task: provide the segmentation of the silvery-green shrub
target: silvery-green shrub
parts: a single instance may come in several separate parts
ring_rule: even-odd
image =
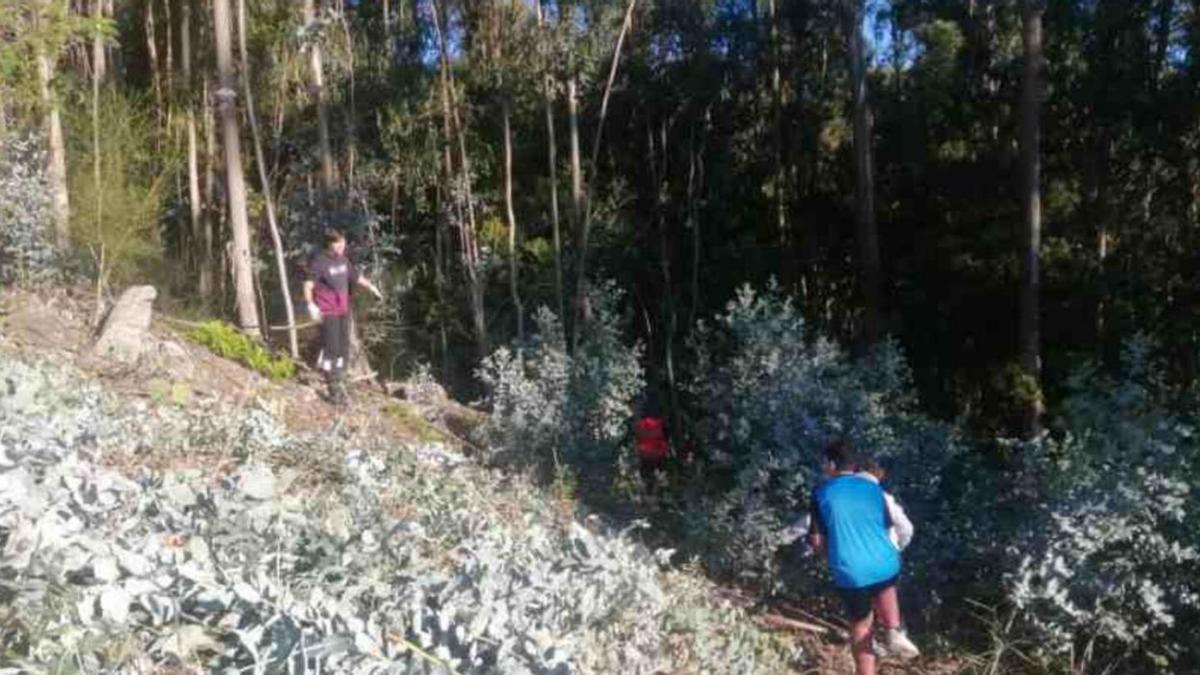
[[[21,136],[11,135],[6,138],[0,152],[0,282],[30,285],[53,282],[59,276],[58,257],[55,246],[50,189],[44,175],[44,156],[39,139],[35,136]]]
[[[1045,653],[1065,655],[1071,652],[1096,654],[1097,663],[1133,653],[1161,663],[1200,662],[1195,635],[1200,586],[1200,511],[1195,487],[1200,476],[1200,455],[1194,426],[1173,411],[1167,388],[1145,342],[1135,341],[1127,348],[1120,376],[1113,377],[1090,365],[1072,374],[1067,398],[1052,435],[1024,448],[1025,482],[1034,501],[1010,544],[1020,552],[1016,568],[1008,577],[1008,595],[1034,631]]]
[[[537,329],[528,346],[498,349],[477,371],[493,413],[483,431],[486,442],[527,464],[565,463],[574,466],[617,466],[633,415],[633,402],[644,387],[640,345],[629,346],[623,341],[617,308],[621,296],[613,283],[598,284],[592,291],[593,318],[583,330],[580,344],[570,353],[561,321],[544,306],[533,316]]]
[[[706,462],[687,501],[690,515],[685,518],[694,545],[711,568],[769,588],[778,581],[772,562],[782,542],[782,534],[807,508],[807,499],[819,480],[824,447],[835,437],[847,437],[864,453],[891,465],[891,485],[917,523],[919,535],[908,557],[919,560],[923,555],[924,527],[936,514],[943,470],[961,448],[951,429],[919,414],[907,366],[895,343],[885,342],[868,355],[856,361],[835,343],[811,332],[790,301],[773,285],[762,293],[743,287],[720,315],[698,327],[693,346],[698,362],[688,392],[700,409],[699,425]]]

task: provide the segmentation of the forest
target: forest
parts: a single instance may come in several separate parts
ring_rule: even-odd
[[[224,320],[280,355],[311,365],[316,348],[300,291],[307,264],[330,228],[346,233],[350,258],[383,292],[354,300],[354,368],[379,382],[427,377],[489,414],[477,440],[488,464],[521,473],[618,523],[648,518],[654,544],[676,548],[708,576],[764,597],[818,593],[829,581],[801,550],[779,543],[819,480],[821,451],[831,437],[846,437],[882,460],[919,533],[905,557],[905,620],[930,654],[974,654],[977,672],[1195,672],[1200,654],[1200,316],[1200,2],[1180,0],[0,0],[0,290],[82,286],[104,303],[132,284],[154,284],[160,309],[183,321]],[[634,466],[631,423],[650,400],[662,401],[679,454],[663,505],[649,499]]]

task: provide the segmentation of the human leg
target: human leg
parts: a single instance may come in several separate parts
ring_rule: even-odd
[[[874,592],[872,588],[860,588],[856,589],[839,589],[850,625],[851,648],[857,675],[874,675],[876,671],[876,658],[872,636],[872,630],[874,619],[872,608]]]
[[[881,633],[881,646],[886,655],[892,655],[902,658],[914,658],[920,655],[919,649],[908,637],[902,625],[897,589],[894,582],[888,583],[874,594],[873,602]]]
[[[851,646],[856,675],[875,675],[877,658],[874,651],[872,635],[873,613],[869,612],[866,617],[853,622],[851,626]]]
[[[346,398],[344,380],[347,363],[348,342],[347,336],[347,316],[326,315],[321,323],[322,353],[320,365],[326,379],[330,401],[336,404],[344,403]]]

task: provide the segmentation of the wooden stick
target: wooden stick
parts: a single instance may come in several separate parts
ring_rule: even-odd
[[[758,618],[760,622],[771,628],[796,631],[800,631],[824,635],[829,634],[831,630],[823,626],[791,619],[774,613],[768,613]]]

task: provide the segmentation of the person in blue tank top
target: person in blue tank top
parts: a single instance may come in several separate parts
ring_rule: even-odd
[[[883,490],[878,483],[857,474],[863,467],[849,441],[838,439],[826,448],[826,470],[830,477],[814,491],[810,504],[812,525],[808,540],[815,551],[826,553],[836,589],[843,601],[851,626],[852,650],[858,675],[875,675],[877,655],[893,655],[910,659],[920,654],[902,628],[896,585],[901,569],[900,554],[888,535],[890,524]],[[881,640],[874,639],[872,633],[877,619],[881,630]]]

